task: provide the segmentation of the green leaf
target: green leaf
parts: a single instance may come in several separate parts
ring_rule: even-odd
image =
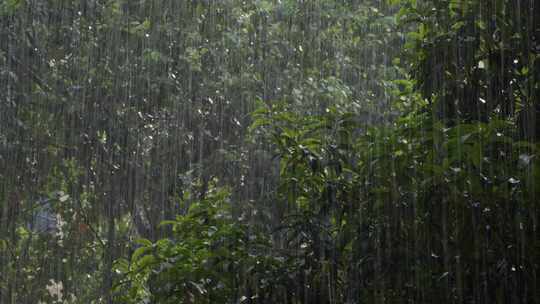
[[[145,255],[141,258],[137,260],[137,265],[138,263],[139,268],[143,269],[148,267],[157,262],[156,258],[152,255],[148,254],[146,255]]]
[[[173,226],[177,224],[178,224],[178,222],[174,220],[163,220],[165,221],[161,221],[159,225],[160,227],[163,226]]]
[[[116,273],[120,274],[121,273],[127,273],[129,270],[129,262],[127,259],[121,258],[114,262],[113,269]]]
[[[16,230],[17,235],[22,239],[26,239],[28,238],[30,234],[28,230],[25,227],[19,226]]]
[[[143,255],[148,252],[148,251],[152,249],[149,247],[140,247],[136,249],[132,255],[132,260],[133,262],[137,262],[140,258]]]
[[[152,246],[152,242],[150,240],[143,238],[138,238],[140,239],[136,239],[134,242],[137,244],[145,246],[150,247]]]
[[[461,29],[465,24],[465,22],[463,21],[459,21],[455,23],[452,26],[452,30],[456,31]]]

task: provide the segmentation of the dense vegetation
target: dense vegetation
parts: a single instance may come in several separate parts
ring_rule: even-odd
[[[387,0],[247,0],[202,1],[155,0],[3,0],[0,11],[0,303],[539,303],[540,215],[540,2],[533,0]]]

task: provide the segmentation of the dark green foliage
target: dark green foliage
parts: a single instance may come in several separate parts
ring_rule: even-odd
[[[535,1],[508,0],[504,1],[467,1],[401,1],[402,7],[397,16],[404,23],[411,22],[416,24],[418,29],[408,34],[408,64],[422,94],[433,103],[434,116],[451,124],[461,121],[487,121],[492,118],[507,119],[515,119],[521,138],[539,140],[540,126],[536,117],[540,114],[539,93],[540,41],[540,5]]]
[[[274,220],[271,203],[278,177],[268,166],[271,157],[266,149],[255,144],[244,145],[251,112],[261,103],[271,103],[277,99],[286,99],[306,113],[318,113],[333,103],[363,112],[372,121],[386,121],[389,115],[384,109],[389,100],[384,83],[377,81],[395,73],[379,49],[398,52],[392,45],[397,40],[393,18],[386,13],[391,9],[378,1],[341,2],[263,1],[136,1],[118,0],[60,1],[0,1],[0,240],[17,250],[0,252],[0,302],[36,302],[43,298],[50,280],[64,283],[64,299],[74,294],[80,302],[112,302],[109,291],[113,282],[112,261],[129,254],[131,239],[142,237],[155,241],[167,235],[168,230],[157,226],[161,221],[174,218],[179,197],[185,190],[203,198],[209,180],[216,175],[222,183],[235,187],[231,191],[237,204],[234,213],[246,212],[250,220],[263,226]],[[52,213],[62,215],[64,232],[71,237],[66,248],[57,246],[59,239],[54,237],[40,243],[32,229],[28,240],[19,238],[17,232],[28,226],[38,202],[60,191],[71,199],[54,206]],[[38,257],[31,252],[44,251],[49,258]],[[74,168],[78,175],[69,177],[70,168]],[[32,273],[24,275],[26,264]],[[380,36],[370,33],[381,28]],[[202,184],[195,186],[193,180],[200,180]]]
[[[301,117],[286,111],[272,109],[260,114],[254,124],[264,122],[266,132],[278,148],[281,161],[281,197],[289,206],[287,246],[308,250],[306,265],[318,273],[309,281],[314,290],[305,290],[324,304],[334,299],[337,303],[363,298],[379,301],[400,301],[404,299],[425,302],[435,299],[443,302],[450,298],[461,302],[467,299],[497,301],[533,301],[535,294],[535,277],[538,271],[537,232],[535,227],[538,217],[536,198],[540,193],[534,182],[539,180],[540,167],[536,157],[539,145],[516,140],[520,137],[513,124],[495,119],[488,123],[460,124],[448,128],[422,112],[414,111],[400,119],[390,128],[372,127],[364,135],[350,136],[359,133],[354,115],[330,112],[320,117]]]
[[[178,216],[175,220],[167,221],[161,224],[172,228],[172,237],[153,243],[145,239],[137,240],[139,246],[134,252],[130,260],[117,260],[116,269],[124,276],[115,289],[119,292],[118,300],[123,303],[142,303],[149,300],[153,303],[243,303],[264,299],[270,290],[279,290],[279,281],[283,274],[278,271],[284,268],[282,259],[273,257],[268,239],[239,220],[232,217],[230,210],[229,192],[211,187],[206,198],[191,204],[186,214]]]
[[[125,0],[52,1],[4,0],[0,5],[0,303],[332,303],[538,303],[540,248],[539,211],[540,151],[540,5],[534,0],[389,1],[281,0],[227,1]]]

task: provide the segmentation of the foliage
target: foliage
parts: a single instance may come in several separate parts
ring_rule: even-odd
[[[186,190],[203,195],[212,176],[217,176],[223,184],[232,185],[236,213],[244,213],[265,232],[271,231],[274,209],[271,205],[277,174],[265,167],[271,161],[265,147],[244,144],[251,113],[260,104],[283,98],[306,114],[320,112],[333,104],[365,113],[373,121],[387,120],[388,84],[377,81],[396,73],[380,49],[396,55],[399,49],[392,46],[399,43],[391,8],[379,1],[342,2],[334,1],[134,1],[118,0],[60,1],[8,0],[0,3],[0,138],[0,236],[12,248],[20,248],[26,258],[21,260],[18,253],[1,252],[0,265],[0,302],[38,302],[52,279],[63,284],[65,294],[74,293],[82,303],[111,303],[112,261],[128,254],[131,239],[145,238],[155,241],[166,236],[170,231],[157,225],[162,221],[172,219],[178,213],[177,200]],[[32,221],[27,210],[38,209],[40,200],[60,192],[70,198],[53,208],[66,222],[66,247],[57,248],[56,239],[42,241],[35,237],[21,240],[16,232]],[[73,163],[79,172],[71,178],[67,163]],[[33,258],[45,248],[49,259]],[[25,268],[32,268],[32,276],[20,275]]]
[[[130,260],[120,260],[116,262],[116,268],[123,276],[117,287],[120,301],[124,303],[140,303],[149,301],[160,303],[233,303],[249,301],[263,296],[265,289],[278,287],[272,284],[279,276],[276,270],[281,263],[269,253],[269,243],[263,236],[231,216],[229,196],[227,190],[210,188],[207,197],[190,205],[186,214],[177,216],[175,220],[168,221],[161,223],[172,228],[172,238],[162,239],[154,243],[146,239],[136,241],[140,246],[134,251]],[[256,290],[253,295],[245,286],[249,276],[255,283]],[[122,292],[128,285],[128,293]]]
[[[432,111],[437,118],[453,123],[462,120],[487,122],[490,118],[507,119],[515,119],[521,138],[537,140],[540,128],[535,118],[540,112],[538,97],[540,90],[538,73],[532,73],[540,67],[539,31],[540,21],[536,17],[540,11],[538,4],[528,5],[515,0],[499,1],[468,1],[399,1],[402,7],[396,17],[403,23],[416,23],[416,29],[409,32],[406,50],[409,55],[407,64],[417,83],[418,90],[433,103]]]
[[[308,299],[340,303],[362,298],[378,301],[400,301],[407,299],[423,302],[433,298],[445,302],[449,297],[461,300],[471,297],[483,297],[502,302],[521,296],[531,300],[534,296],[534,280],[527,280],[538,270],[535,224],[537,220],[536,199],[539,194],[535,182],[539,179],[538,144],[520,141],[513,122],[493,119],[487,123],[459,123],[449,128],[420,109],[401,117],[390,127],[374,127],[364,131],[358,129],[358,115],[331,110],[320,116],[300,116],[278,105],[257,112],[254,124],[275,146],[280,159],[280,199],[288,205],[283,225],[286,248],[296,248],[305,258],[301,261],[304,270],[314,273],[306,279]],[[486,284],[494,293],[481,293],[480,284]],[[514,252],[516,247],[520,248],[521,255]],[[519,286],[512,282],[528,282]]]
[[[0,303],[14,303],[320,303],[537,303],[539,244],[538,226],[540,109],[540,4],[531,0],[480,0],[244,1],[138,1],[116,0],[63,1],[7,0],[0,3],[0,207]]]

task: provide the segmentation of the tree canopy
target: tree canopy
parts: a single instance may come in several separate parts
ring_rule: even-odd
[[[50,0],[3,0],[0,11],[0,303],[437,303],[538,303],[540,247],[539,215],[540,145],[540,2],[532,0],[384,0],[189,0]]]

